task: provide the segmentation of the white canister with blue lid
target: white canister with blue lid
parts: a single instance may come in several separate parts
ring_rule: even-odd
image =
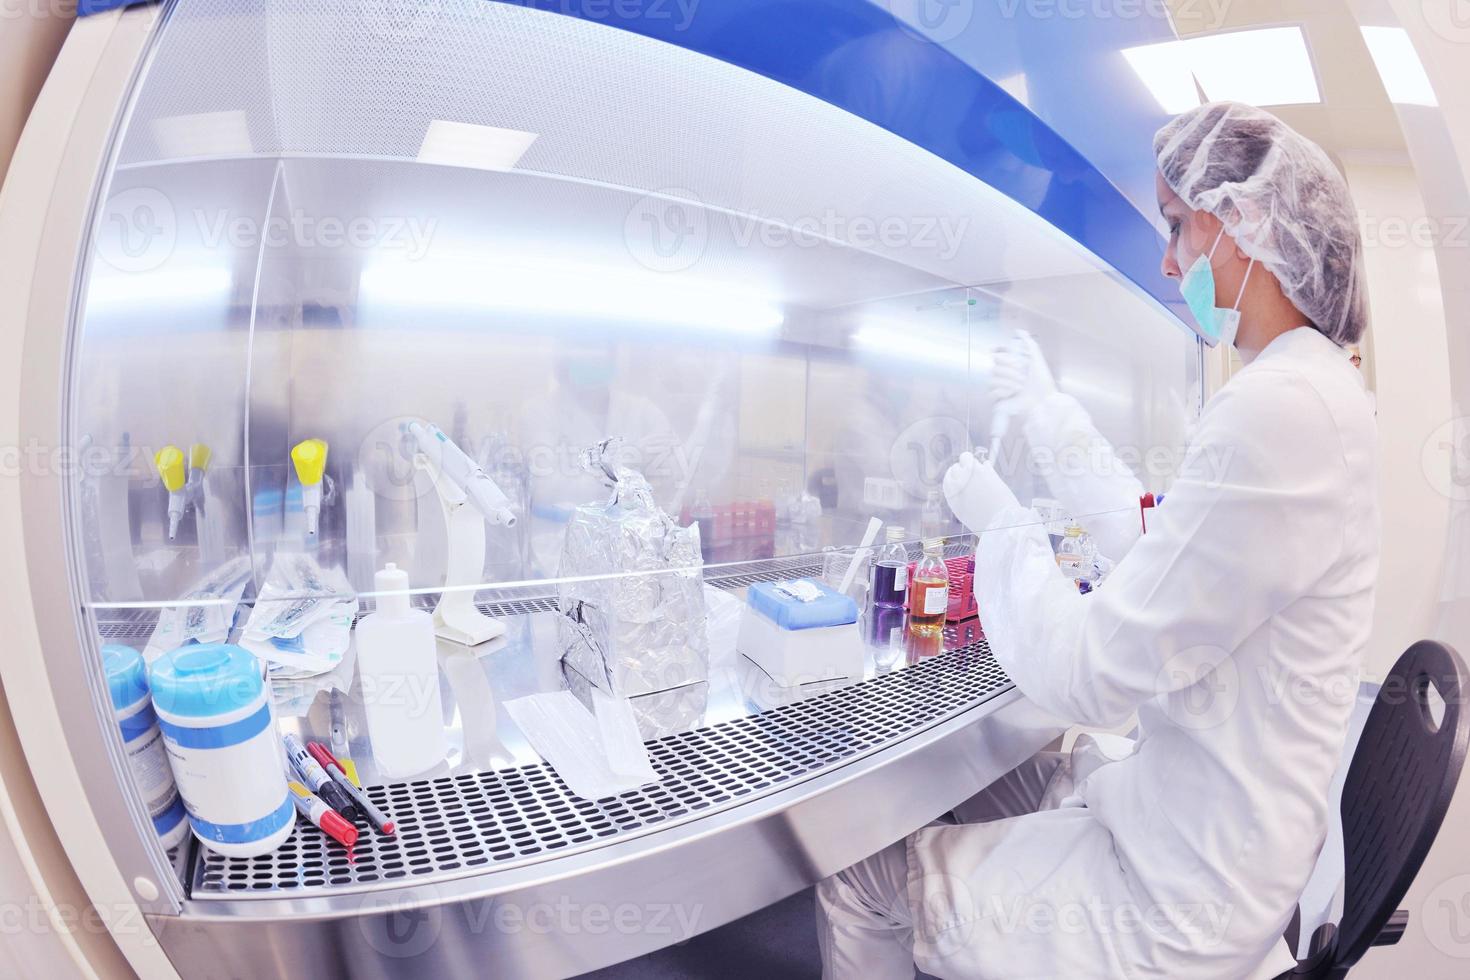
[[[188,829],[186,812],[177,789],[149,692],[146,668],[141,654],[133,648],[118,644],[103,645],[101,652],[111,700],[135,783],[149,812],[154,828],[166,847],[174,847],[183,841]]]
[[[289,793],[283,766],[283,745],[273,717],[270,693],[260,662],[249,652],[232,644],[188,644],[160,657],[150,668],[150,689],[171,765],[194,835],[209,848],[227,857],[253,857],[271,853],[291,835],[296,809]]]

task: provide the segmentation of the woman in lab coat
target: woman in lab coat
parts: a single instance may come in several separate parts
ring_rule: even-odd
[[[1171,234],[1163,270],[1177,280],[1204,332],[1236,347],[1246,365],[1211,401],[1202,415],[1182,471],[1143,537],[1109,529],[1109,545],[1122,559],[1102,589],[1084,597],[1059,572],[1046,536],[989,464],[966,456],[945,479],[955,515],[981,534],[975,581],[980,614],[995,655],[1024,694],[1065,721],[1101,729],[1119,729],[1137,714],[1138,736],[1111,752],[1085,736],[1070,756],[1038,756],[956,813],[990,822],[932,825],[820,884],[818,894],[823,959],[827,977],[911,977],[913,964],[943,978],[1270,978],[1294,965],[1282,938],[1328,831],[1329,789],[1344,743],[1371,621],[1379,548],[1374,422],[1361,378],[1341,351],[1366,329],[1359,232],[1346,185],[1323,152],[1266,112],[1235,104],[1211,104],[1172,120],[1155,138],[1159,201]],[[1079,407],[1057,391],[1034,343],[1023,341],[1003,352],[1008,394],[1034,445],[1101,441]],[[1110,476],[1062,501],[1079,514],[1126,504],[1130,483]]]

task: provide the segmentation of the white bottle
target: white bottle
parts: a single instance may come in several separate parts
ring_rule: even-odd
[[[445,761],[447,742],[443,723],[435,635],[431,614],[410,607],[408,574],[391,563],[376,574],[377,611],[364,617],[356,626],[357,660],[366,718],[374,759],[381,773],[390,779],[419,775]]]

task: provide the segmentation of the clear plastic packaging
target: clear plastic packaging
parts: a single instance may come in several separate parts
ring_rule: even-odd
[[[503,705],[537,753],[555,770],[573,793],[586,799],[602,799],[657,781],[627,699],[616,699],[594,689],[591,695],[597,712],[595,716],[569,691],[536,694],[508,701]]]

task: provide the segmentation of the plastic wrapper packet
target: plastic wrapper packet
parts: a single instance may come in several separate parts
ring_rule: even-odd
[[[616,463],[618,440],[606,440],[583,454],[583,464],[602,475],[612,492],[608,501],[577,507],[567,526],[559,568],[560,639],[565,662],[597,687],[618,697],[631,697],[707,681],[709,660],[700,542],[697,525],[682,528],[655,503],[650,485],[640,473]]]

